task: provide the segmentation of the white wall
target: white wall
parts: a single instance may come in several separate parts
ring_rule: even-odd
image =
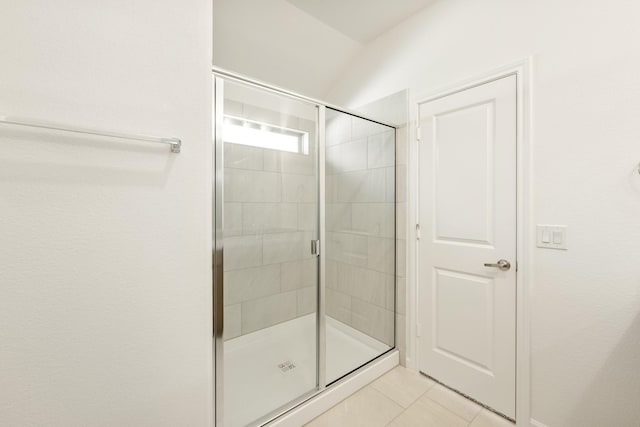
[[[202,0],[83,1],[5,0],[0,15],[0,113],[45,119],[82,126],[183,138],[183,153],[171,154],[167,146],[96,138],[7,126],[0,126],[0,393],[0,426],[46,425],[210,426],[212,406],[211,386],[210,161],[211,119],[211,2]]]
[[[280,86],[309,96],[322,97],[340,74],[346,64],[359,50],[362,45],[299,9],[285,0],[213,0],[214,16],[214,33],[213,62],[217,66]]]
[[[550,426],[604,426],[631,427],[640,425],[640,261],[640,177],[635,170],[640,160],[640,52],[636,46],[640,36],[640,3],[633,1],[616,2],[532,0],[450,0],[438,2],[372,43],[351,65],[339,83],[330,91],[330,101],[357,106],[409,86],[415,98],[534,54],[533,98],[533,222],[569,225],[569,250],[565,252],[533,248],[532,417]]]

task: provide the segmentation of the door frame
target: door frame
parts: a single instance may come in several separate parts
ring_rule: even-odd
[[[530,327],[531,319],[531,287],[533,282],[531,242],[535,241],[534,228],[532,222],[532,141],[532,78],[533,56],[495,69],[475,77],[445,87],[439,90],[413,95],[410,102],[410,115],[413,119],[410,124],[409,151],[409,178],[408,183],[409,199],[409,241],[413,242],[409,247],[409,285],[407,289],[406,362],[408,368],[418,372],[419,355],[417,329],[419,308],[418,301],[419,248],[416,227],[419,217],[419,154],[417,128],[419,124],[419,105],[431,101],[512,75],[516,75],[516,143],[517,157],[516,162],[517,174],[516,255],[517,253],[516,293],[516,423],[518,427],[531,425],[530,403],[531,339]]]

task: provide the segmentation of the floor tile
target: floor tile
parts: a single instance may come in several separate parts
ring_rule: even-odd
[[[368,427],[385,426],[398,415],[403,411],[402,407],[378,391],[369,386],[367,386],[318,417],[305,426],[310,427]]]
[[[456,415],[447,409],[426,397],[428,394],[424,394],[407,409],[388,425],[390,427],[468,427],[468,421]]]
[[[427,397],[451,411],[469,422],[475,418],[479,414],[482,409],[482,407],[457,393],[439,384],[437,384],[429,390],[426,394]]]
[[[502,417],[490,411],[483,409],[473,421],[470,425],[470,427],[514,427],[514,423],[513,423]]]
[[[371,384],[371,386],[396,402],[405,408],[409,406],[436,383],[421,374],[415,373],[403,367],[399,366],[389,372]]]

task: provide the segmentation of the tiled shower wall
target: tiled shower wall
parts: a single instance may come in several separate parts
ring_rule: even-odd
[[[309,241],[315,238],[317,219],[315,168],[315,123],[298,117],[281,115],[266,109],[226,99],[224,113],[236,116],[308,131],[310,135],[309,154],[298,154],[225,143],[225,339],[236,337],[313,312],[316,308],[316,259],[309,254]],[[327,314],[389,345],[393,345],[394,312],[394,194],[397,186],[405,186],[403,153],[404,139],[398,139],[398,156],[394,156],[393,129],[327,109],[326,198],[327,243],[323,251],[327,256]],[[400,189],[397,206],[398,300],[396,344],[404,353],[405,223],[404,190]],[[398,178],[396,183],[394,161],[398,162]]]
[[[408,304],[407,295],[408,262],[407,257],[409,239],[407,199],[408,193],[408,148],[409,138],[408,129],[409,107],[409,90],[403,90],[357,108],[362,114],[385,122],[394,124],[397,128],[396,133],[396,346],[400,353],[400,363],[405,366],[406,360],[406,320]]]
[[[277,324],[316,311],[316,295],[317,259],[310,254],[310,241],[316,238],[317,218],[315,123],[292,115],[284,116],[268,110],[229,100],[225,100],[225,114],[302,130],[309,132],[309,149],[307,155],[226,143],[224,152],[225,222],[225,273],[225,339],[229,339]]]
[[[327,110],[326,151],[326,188],[327,254],[326,311],[328,315],[391,346],[394,344],[394,294],[395,162],[394,129],[342,113]]]

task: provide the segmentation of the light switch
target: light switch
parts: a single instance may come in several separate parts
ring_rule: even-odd
[[[562,235],[563,233],[559,231],[554,231],[553,234],[553,243],[557,245],[561,245],[563,241]]]
[[[537,225],[536,234],[536,242],[538,247],[556,249],[567,250],[567,226],[563,225]]]

